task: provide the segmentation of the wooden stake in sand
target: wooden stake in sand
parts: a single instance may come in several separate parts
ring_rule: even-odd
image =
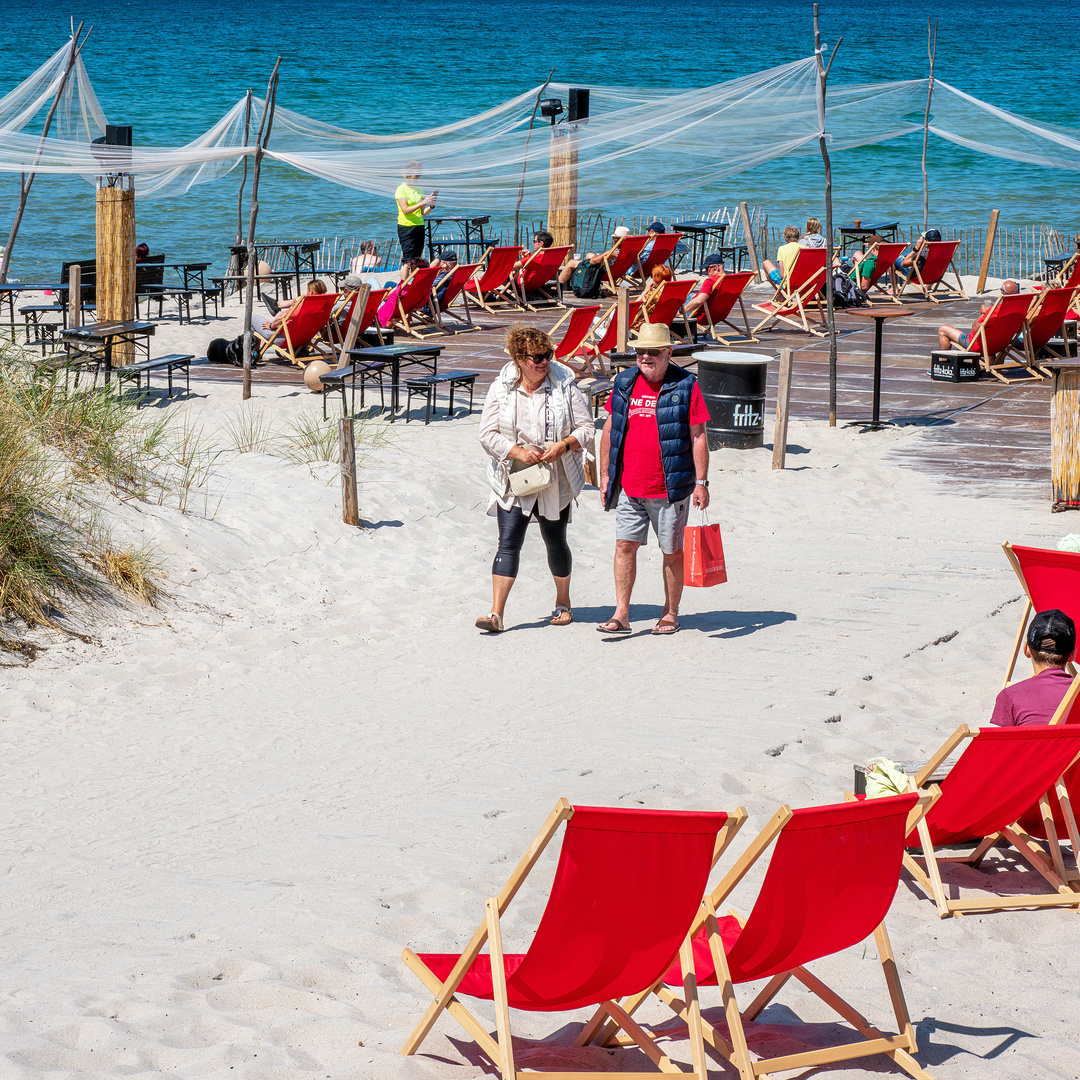
[[[793,349],[781,349],[778,376],[776,411],[774,429],[772,470],[781,470],[785,467],[788,420],[788,410],[793,359]]]
[[[827,266],[825,283],[830,349],[830,384],[829,423],[832,428],[836,426],[836,400],[837,354],[835,318],[833,297],[832,268],[834,256],[832,214],[832,187],[831,164],[827,148],[827,138],[825,128],[825,100],[827,77],[837,51],[844,38],[839,39],[833,50],[828,66],[823,63],[818,14],[818,3],[813,4],[813,14],[815,45],[818,70],[817,97],[817,108],[819,124],[819,145],[825,172],[825,191]]]
[[[77,40],[85,23],[81,22],[72,34],[72,48],[60,83],[45,121],[34,161],[35,166],[40,159],[45,147],[45,143],[61,97],[66,87],[69,76],[75,61],[93,29],[93,26],[87,31],[81,42]],[[30,190],[36,175],[32,166],[31,171],[20,175],[20,190],[18,206],[12,224],[7,242],[0,255],[0,283],[6,283],[13,248],[25,210]]]
[[[69,277],[67,324],[70,329],[82,325],[81,282],[81,265],[72,265],[69,269]]]
[[[98,177],[96,196],[96,296],[97,318],[99,322],[126,322],[135,317],[135,200],[134,179],[130,174],[117,173]],[[134,342],[118,341],[112,347],[112,364],[115,368],[125,366],[134,361]]]
[[[934,23],[932,32],[928,16],[928,43],[929,71],[928,92],[924,120],[924,136],[922,150],[922,170],[924,193],[923,222],[924,233],[928,226],[928,176],[926,163],[927,157],[928,131],[932,93],[934,85],[934,72],[938,26],[938,21]]]
[[[999,214],[999,209],[992,209],[989,225],[975,293],[980,294],[984,291],[996,238]]]
[[[743,235],[751,268],[756,276],[759,283],[764,281],[753,236],[751,223],[746,202],[739,202],[739,211]]]
[[[353,526],[360,526],[356,469],[354,421],[350,418],[344,417],[339,420],[339,453],[341,468],[343,522]]]
[[[253,339],[250,329],[253,311],[256,266],[255,231],[258,209],[258,188],[262,156],[269,139],[272,125],[281,56],[276,61],[269,83],[256,144],[251,205],[246,245],[246,282],[244,328],[244,354],[243,401],[251,397],[251,368]]]

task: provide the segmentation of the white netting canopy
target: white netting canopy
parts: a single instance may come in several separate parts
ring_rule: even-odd
[[[569,83],[533,88],[482,113],[422,131],[371,135],[328,124],[279,106],[275,112],[267,157],[333,183],[383,197],[394,191],[409,160],[421,160],[425,190],[439,189],[442,205],[487,211],[546,204],[553,151],[565,154],[573,140],[579,179],[579,203],[595,207],[647,202],[670,194],[703,192],[711,183],[786,155],[816,153],[820,126],[816,96],[816,58],[811,57],[712,86],[685,91],[592,86],[590,116],[571,141],[563,124],[553,130],[539,114],[529,125],[538,94],[568,101]],[[178,148],[92,146],[89,142],[103,134],[106,120],[79,56],[57,108],[54,133],[44,140],[28,128],[55,97],[72,47],[70,43],[0,101],[0,171],[78,174],[91,180],[102,172],[134,173],[138,196],[174,195],[229,172],[252,150],[265,102],[253,97],[249,119],[242,99],[201,137]],[[1030,164],[1080,171],[1080,131],[1033,121],[980,101],[939,80],[935,85],[931,131],[948,141],[977,151]],[[834,151],[882,142],[922,130],[927,79],[859,85],[830,85],[824,126]]]

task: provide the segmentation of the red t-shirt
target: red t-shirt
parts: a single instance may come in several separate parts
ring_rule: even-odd
[[[623,445],[621,483],[622,490],[630,497],[640,499],[667,498],[667,491],[662,464],[658,428],[656,421],[656,403],[664,381],[652,383],[639,374],[630,394],[627,427]],[[702,425],[711,418],[696,380],[693,380],[688,420],[690,425]],[[612,406],[610,396],[604,408],[611,414]]]
[[[1048,724],[1072,682],[1072,678],[1064,668],[1047,668],[1034,676],[1005,688],[998,694],[990,724],[1001,726],[1027,726]]]
[[[701,281],[700,286],[695,294],[694,299],[700,296],[709,297],[714,287],[722,280],[722,276],[717,278],[707,277]],[[697,321],[701,324],[708,324],[708,317],[705,310],[708,305],[708,300],[697,313]]]

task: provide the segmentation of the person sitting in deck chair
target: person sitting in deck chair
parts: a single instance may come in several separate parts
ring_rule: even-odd
[[[799,241],[799,246],[807,248],[821,248],[826,247],[826,241],[821,231],[822,227],[821,221],[815,217],[807,218],[805,230]]]
[[[777,287],[781,285],[800,249],[800,230],[795,226],[786,226],[783,231],[784,244],[777,249],[777,262],[766,259],[763,264],[770,281]]]
[[[872,278],[877,262],[877,252],[884,240],[879,234],[873,233],[867,240],[865,252],[857,250],[850,257],[851,266],[849,276],[854,283],[863,291],[867,291],[870,287]],[[834,266],[838,265],[834,259]]]
[[[941,241],[941,232],[936,229],[929,229],[920,235],[914,246],[897,258],[894,265],[898,273],[899,281],[898,287],[902,289],[904,282],[914,274],[913,266],[917,265],[920,271],[925,264],[928,253],[925,248],[928,243]]]
[[[692,320],[695,316],[700,324],[708,324],[708,317],[704,310],[713,289],[724,277],[725,269],[722,256],[717,253],[711,253],[704,258],[703,267],[706,275],[699,284],[698,290],[686,303],[684,308],[687,318]]]
[[[980,313],[968,332],[963,332],[948,324],[944,324],[938,327],[939,350],[949,350],[956,344],[960,349],[967,350],[975,335],[979,326],[993,308],[993,300],[988,300],[982,304]],[[1019,285],[1014,279],[1005,279],[1002,284],[1000,291],[1001,295],[1013,295],[1019,292]]]
[[[518,260],[514,263],[513,269],[516,271],[520,270],[527,260],[533,255],[539,251],[553,246],[554,242],[554,238],[552,234],[545,230],[541,230],[534,235],[533,246],[531,250],[523,248],[521,249]]]
[[[606,259],[610,259],[616,252],[617,248],[614,244],[611,248],[603,252],[587,252],[582,259],[569,259],[559,272],[559,281],[563,284],[570,283],[573,273],[584,261],[595,267],[603,265]],[[613,236],[614,240],[631,235],[631,230],[625,226],[618,226],[614,231]]]
[[[273,331],[277,330],[288,317],[290,313],[302,297],[298,298],[286,307],[280,307],[270,319],[258,313],[253,313],[251,321],[251,328],[266,337]],[[306,295],[319,295],[326,294],[328,290],[325,282],[320,279],[313,279],[307,283]],[[284,343],[284,336],[277,336],[273,344]]]
[[[351,259],[350,266],[351,273],[356,274],[376,269],[379,264],[377,246],[374,241],[367,240],[360,243],[359,254]]]
[[[1051,609],[1037,614],[1031,622],[1023,649],[1024,655],[1031,660],[1034,674],[1031,678],[1007,686],[998,694],[990,723],[999,726],[1045,725],[1049,723],[1074,679],[1065,668],[1075,655],[1076,634],[1074,621],[1060,609]]]

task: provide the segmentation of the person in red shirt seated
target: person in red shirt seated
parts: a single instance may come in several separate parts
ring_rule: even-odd
[[[938,327],[939,350],[950,350],[955,344],[965,350],[974,342],[977,335],[978,328],[992,309],[994,301],[985,301],[982,306],[980,313],[973,324],[970,331],[965,333],[950,325],[944,324]],[[1000,290],[1001,295],[1011,295],[1019,292],[1019,285],[1014,279],[1006,279],[1002,284]]]
[[[1032,660],[1033,677],[1006,687],[998,694],[990,724],[1001,726],[1045,725],[1049,723],[1073,680],[1066,667],[1075,657],[1076,633],[1073,620],[1059,609],[1051,609],[1037,614],[1030,624],[1024,646],[1024,654]]]
[[[723,278],[725,269],[722,256],[717,253],[713,253],[705,257],[703,268],[706,275],[699,284],[698,291],[686,302],[685,309],[687,317],[692,319],[695,315],[699,324],[708,324],[708,318],[704,309],[712,290]]]
[[[709,454],[704,424],[711,417],[694,375],[671,362],[671,337],[667,326],[647,322],[632,343],[638,363],[617,375],[606,406],[610,418],[604,428],[599,458],[601,498],[605,510],[617,509],[614,567],[616,604],[613,616],[596,628],[607,635],[631,634],[629,606],[636,575],[636,551],[647,542],[650,526],[656,534],[663,558],[664,608],[651,633],[662,636],[679,631],[678,612],[684,582],[683,561],[683,535],[691,504],[704,510],[709,504],[708,474]]]

